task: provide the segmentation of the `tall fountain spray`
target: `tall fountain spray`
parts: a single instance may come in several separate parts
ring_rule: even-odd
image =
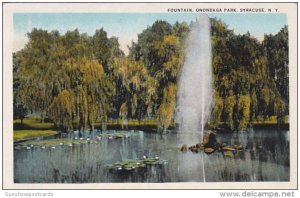
[[[179,87],[177,99],[177,106],[176,121],[179,125],[179,132],[184,133],[201,133],[201,138],[202,140],[205,125],[209,117],[211,110],[213,90],[211,59],[211,50],[210,27],[210,21],[207,15],[202,14],[198,17],[195,22],[192,22],[189,36],[187,42],[187,47],[185,61],[181,73],[179,81]],[[204,160],[202,155],[203,169],[203,177],[205,182]]]

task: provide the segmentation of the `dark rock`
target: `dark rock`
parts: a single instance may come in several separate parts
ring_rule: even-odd
[[[198,153],[198,149],[199,149],[197,145],[191,145],[193,146],[189,146],[188,149],[189,150],[194,153]],[[184,144],[181,148],[182,153],[183,152],[187,152],[184,150],[187,150],[187,146],[185,145]]]
[[[204,148],[204,147],[203,143],[198,143],[196,144],[196,148],[197,148],[201,150],[205,149]]]
[[[187,148],[191,151],[192,151],[196,149],[197,149],[196,145],[193,145]]]
[[[181,149],[181,152],[187,152],[187,150],[189,150],[194,153],[199,153],[197,152],[203,151],[207,154],[210,154],[216,152],[214,151],[222,152],[223,156],[228,157],[232,157],[236,154],[237,154],[244,149],[242,145],[228,145],[225,143],[221,143],[217,142],[216,135],[216,134],[211,131],[206,131],[203,135],[203,142],[192,145],[188,147],[186,144],[182,145]],[[260,148],[263,148],[259,146],[257,146]]]
[[[204,148],[209,148],[207,147],[213,148],[217,146],[218,144],[217,142],[215,133],[214,133],[211,131],[206,131],[203,135],[203,140],[202,145],[203,143]]]
[[[180,152],[187,152],[187,145],[185,144],[183,145],[182,146],[180,150],[182,151]]]
[[[194,153],[198,153],[198,149],[194,146],[195,147],[192,147],[191,151]]]

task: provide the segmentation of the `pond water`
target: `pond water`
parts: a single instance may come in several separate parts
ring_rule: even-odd
[[[50,147],[42,148],[43,147],[22,148],[14,149],[14,183],[85,183],[138,182],[142,183],[165,182],[204,182],[202,157],[204,157],[205,182],[260,181],[289,181],[290,173],[289,131],[279,130],[251,130],[246,132],[232,133],[217,133],[217,141],[221,143],[226,143],[229,145],[243,145],[243,150],[236,153],[232,156],[226,156],[221,152],[217,151],[209,155],[202,152],[196,153],[189,152],[183,153],[179,150],[183,144],[192,145],[200,142],[200,134],[188,134],[170,133],[162,135],[149,132],[137,131],[106,131],[105,133],[111,134],[118,133],[127,134],[122,138],[115,139],[109,138],[105,138],[93,143],[85,143],[71,146],[65,145],[59,145],[54,148]],[[106,165],[129,159],[136,159],[149,158],[156,157],[165,160],[164,164],[148,165],[143,168],[137,168],[130,170],[119,170],[116,168],[110,168]],[[77,132],[68,134],[61,134],[53,138],[65,138],[72,139],[78,136]],[[92,140],[102,132],[94,131],[89,133],[83,134],[84,138],[89,138]]]

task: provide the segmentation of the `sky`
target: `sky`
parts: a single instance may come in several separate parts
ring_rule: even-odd
[[[91,37],[95,32],[95,30],[103,27],[108,34],[108,37],[114,36],[118,37],[121,49],[127,54],[128,50],[127,46],[131,44],[131,41],[137,41],[137,35],[143,31],[147,27],[152,25],[157,20],[165,20],[174,25],[176,21],[181,22],[185,21],[189,23],[195,20],[199,14],[195,13],[113,13],[15,13],[13,17],[14,40],[13,51],[17,51],[23,48],[27,41],[26,33],[30,32],[33,28],[38,28],[50,31],[57,30],[62,34],[69,30],[78,29],[80,33],[88,33]],[[234,30],[235,34],[244,34],[248,32],[253,36],[261,40],[265,34],[276,34],[283,27],[287,24],[287,19],[286,14],[268,13],[233,13],[208,13],[208,16],[212,18],[217,17],[226,23],[230,29]]]

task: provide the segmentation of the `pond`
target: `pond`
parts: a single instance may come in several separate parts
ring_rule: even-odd
[[[243,149],[229,156],[217,151],[209,155],[202,152],[196,153],[188,152],[182,153],[179,148],[184,144],[191,145],[200,142],[200,134],[167,133],[162,135],[151,132],[135,131],[106,131],[102,133],[96,130],[81,135],[77,131],[53,137],[60,144],[42,146],[39,142],[48,141],[40,138],[33,141],[15,145],[14,154],[14,183],[111,183],[116,182],[120,183],[133,182],[145,183],[170,182],[203,182],[205,177],[205,182],[226,182],[239,181],[243,182],[262,181],[290,181],[289,130],[273,130],[250,130],[246,132],[232,133],[216,133],[218,142],[230,145],[242,145]],[[129,169],[120,166],[125,160],[132,160]],[[154,163],[147,163],[144,159],[153,159]],[[205,174],[203,174],[203,161]],[[77,142],[72,143],[75,138]],[[156,163],[158,160],[163,163]]]

